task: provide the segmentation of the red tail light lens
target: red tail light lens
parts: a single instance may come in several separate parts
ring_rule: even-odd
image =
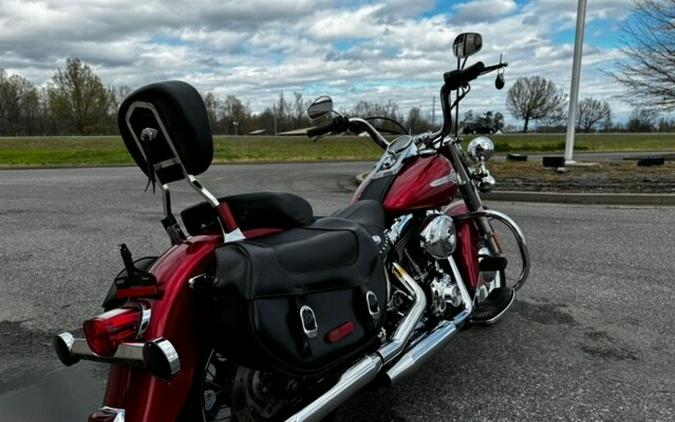
[[[83,326],[88,345],[93,352],[101,356],[112,356],[120,343],[134,340],[139,333],[139,329],[142,322],[142,316],[143,312],[141,307],[123,307],[106,312],[91,319],[84,322]]]

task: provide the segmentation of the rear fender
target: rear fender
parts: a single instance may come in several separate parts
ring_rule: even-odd
[[[145,335],[147,341],[163,336],[173,344],[179,355],[181,370],[171,381],[163,381],[151,375],[146,369],[116,364],[111,366],[104,402],[106,406],[125,409],[127,422],[152,421],[168,421],[175,420],[182,410],[190,393],[200,354],[195,302],[187,280],[213,268],[214,249],[222,243],[222,236],[214,235],[193,237],[184,243],[173,246],[152,265],[149,270],[157,279],[161,296],[157,299],[148,299],[152,308],[151,320]]]

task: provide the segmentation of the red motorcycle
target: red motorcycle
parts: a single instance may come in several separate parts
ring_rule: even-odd
[[[317,421],[331,416],[339,405],[366,386],[393,384],[416,370],[464,326],[496,323],[508,309],[528,275],[529,255],[521,230],[507,215],[483,207],[478,191],[489,191],[495,183],[484,164],[494,150],[491,140],[477,137],[468,145],[468,159],[463,152],[456,131],[452,136],[452,110],[469,91],[469,82],[490,71],[498,71],[496,86],[503,87],[503,63],[486,67],[480,62],[465,68],[466,58],[481,49],[481,35],[468,32],[457,37],[453,50],[458,59],[458,69],[445,73],[441,93],[444,123],[440,132],[398,137],[389,143],[367,119],[345,117],[333,112],[331,98],[321,97],[307,110],[313,120],[335,114],[330,123],[307,131],[311,137],[338,132],[365,132],[386,152],[358,189],[350,206],[327,217],[315,217],[308,201],[289,193],[254,193],[216,198],[195,178],[209,167],[214,150],[206,111],[199,93],[188,84],[175,81],[152,84],[136,90],[122,103],[118,117],[122,138],[136,162],[162,194],[165,216],[162,222],[173,245],[161,256],[134,260],[126,245],[120,247],[125,269],[116,278],[103,304],[105,312],[84,322],[84,339],[65,332],[55,338],[55,351],[66,366],[84,359],[111,364],[104,405],[90,416],[88,421],[251,421],[264,420]],[[509,282],[504,273],[508,263],[492,221],[500,220],[514,235],[523,264],[519,275]],[[204,201],[181,211],[182,227],[172,212],[169,183],[185,179]],[[452,202],[459,190],[464,200]]]

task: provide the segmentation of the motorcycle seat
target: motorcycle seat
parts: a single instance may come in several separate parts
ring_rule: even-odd
[[[299,196],[293,194],[280,192],[257,192],[233,195],[219,198],[220,202],[227,202],[241,230],[249,230],[259,228],[275,228],[286,229],[306,226],[314,222],[313,210],[309,202]],[[215,210],[205,201],[181,211],[181,218],[189,234],[194,235],[211,232],[219,230]]]
[[[385,213],[383,207],[380,202],[373,200],[361,200],[341,210],[335,212],[330,216],[344,218],[357,223],[364,227],[371,235],[381,235],[385,227]]]

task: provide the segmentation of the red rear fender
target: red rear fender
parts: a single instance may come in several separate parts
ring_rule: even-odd
[[[161,294],[159,299],[148,300],[152,307],[151,321],[145,336],[146,340],[163,337],[171,341],[179,354],[181,369],[177,376],[168,382],[157,379],[143,368],[133,368],[122,365],[112,365],[104,402],[107,406],[126,409],[126,422],[149,421],[173,421],[181,411],[188,397],[193,381],[199,355],[194,298],[188,284],[190,278],[208,271],[214,264],[214,250],[222,241],[222,236],[196,236],[186,242],[172,247],[149,269],[156,276]]]

